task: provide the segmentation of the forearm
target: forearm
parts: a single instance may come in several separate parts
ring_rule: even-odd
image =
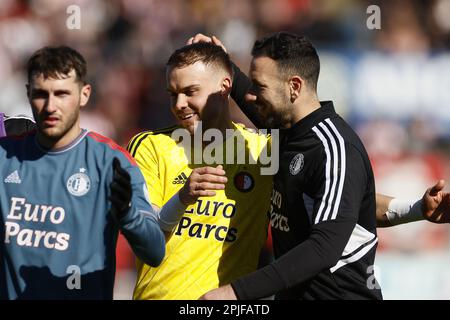
[[[417,221],[424,220],[422,209],[422,200],[401,200],[381,194],[376,194],[376,204],[377,208],[376,212],[377,220],[377,227],[389,227],[393,226],[412,222]]]
[[[167,201],[162,208],[158,211],[156,215],[157,217],[157,221],[163,231],[166,232],[171,233],[178,224],[184,213],[187,206],[180,201],[179,197],[179,193],[176,193],[172,198]]]
[[[130,208],[130,212],[119,221],[119,224],[123,234],[126,238],[136,256],[145,263],[155,267],[159,265],[164,257],[165,251],[165,240],[162,232],[154,217],[151,216],[151,213]]]
[[[245,96],[247,92],[251,86],[251,82],[249,78],[233,63],[233,84],[231,94],[231,96],[238,106],[254,125],[258,128],[262,128],[264,127],[262,119],[258,111],[256,106],[254,104],[250,104],[245,101]]]
[[[339,232],[319,231],[314,232],[307,240],[292,249],[269,265],[237,280],[231,283],[238,299],[258,299],[270,296],[283,290],[288,289],[301,284],[312,278],[322,271],[333,267],[339,259],[354,227],[354,223],[346,223],[339,226]]]
[[[173,229],[177,226],[186,209],[187,206],[182,203],[179,199],[179,193],[176,193],[164,206],[160,208],[155,205],[152,206],[155,212],[155,218],[160,227],[164,234],[166,242],[169,240],[173,233]]]
[[[376,213],[377,227],[388,227],[392,226],[388,219],[387,213],[390,201],[394,198],[392,197],[376,193]]]

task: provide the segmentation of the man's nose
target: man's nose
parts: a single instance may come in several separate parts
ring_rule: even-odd
[[[55,97],[51,95],[49,95],[46,100],[45,105],[45,109],[48,113],[52,113],[56,111],[57,107],[57,102]]]
[[[175,97],[174,109],[178,111],[181,110],[182,110],[187,107],[187,100],[185,95],[183,94],[178,94],[176,98]]]

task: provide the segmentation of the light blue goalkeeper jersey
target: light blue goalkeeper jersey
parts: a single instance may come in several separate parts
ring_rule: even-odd
[[[46,151],[38,145],[35,132],[21,138],[0,138],[0,299],[112,299],[115,273],[115,249],[119,228],[127,239],[136,255],[146,263],[155,266],[159,265],[164,255],[165,245],[164,236],[154,218],[143,176],[133,160],[127,152],[108,139],[95,133],[83,130],[79,137],[69,145],[59,150]],[[111,203],[108,199],[113,175],[112,161],[114,157],[118,157],[122,165],[131,175],[133,193],[130,211],[119,221],[115,220],[110,212]]]

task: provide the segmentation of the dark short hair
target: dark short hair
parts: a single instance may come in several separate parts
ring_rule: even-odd
[[[287,32],[278,32],[256,41],[252,50],[252,56],[256,58],[257,57],[266,56],[276,61],[279,71],[289,76],[295,74],[297,74],[306,80],[314,90],[316,90],[320,68],[320,63],[318,55],[313,45],[306,37]]]
[[[28,79],[29,84],[33,75],[42,74],[46,78],[57,78],[61,75],[68,75],[73,69],[76,74],[76,80],[82,84],[86,84],[87,64],[83,56],[75,50],[66,46],[60,46],[56,47],[43,47],[34,53],[29,60],[27,65]]]
[[[211,43],[202,42],[198,42],[190,45],[188,45],[176,50],[170,57],[166,65],[174,67],[183,67],[188,66],[200,61],[209,66],[216,66],[221,68],[228,72],[232,76],[232,65],[231,60],[229,56],[221,47]]]

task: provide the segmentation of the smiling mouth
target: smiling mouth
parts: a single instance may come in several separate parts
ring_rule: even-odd
[[[191,113],[193,114],[181,115],[180,114],[179,119],[184,120],[186,120],[192,118],[195,114],[196,113]]]

